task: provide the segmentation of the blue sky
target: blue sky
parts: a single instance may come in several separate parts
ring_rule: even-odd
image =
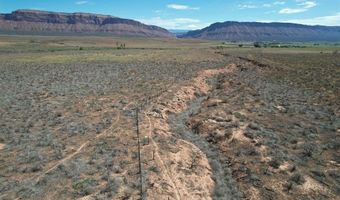
[[[229,21],[233,21],[290,22],[307,24],[334,25],[340,26],[340,0],[252,0],[248,1],[232,0],[118,0],[21,0],[0,0],[0,13],[8,13],[18,9],[35,9],[52,11],[73,12],[86,12],[102,14],[107,14],[124,18],[128,18],[138,20],[148,24],[156,25],[170,29],[195,29],[202,28],[216,22]]]

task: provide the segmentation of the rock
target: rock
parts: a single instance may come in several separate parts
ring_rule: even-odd
[[[279,112],[283,113],[287,113],[287,109],[285,107],[281,106],[276,106],[276,108]]]

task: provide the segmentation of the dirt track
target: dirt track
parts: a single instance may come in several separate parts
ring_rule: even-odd
[[[37,182],[39,182],[39,180],[49,173],[54,170],[61,165],[66,163],[67,162],[82,151],[85,147],[94,142],[98,139],[98,138],[103,137],[107,134],[114,131],[119,122],[120,118],[120,114],[118,113],[117,117],[110,127],[101,133],[95,136],[94,138],[83,143],[75,150],[75,152],[69,155],[62,159],[42,173],[41,175],[36,178]]]
[[[149,175],[151,183],[155,183],[152,188],[147,189],[148,198],[153,199],[165,199],[168,197],[172,199],[237,199],[237,193],[231,184],[231,177],[225,177],[225,171],[216,155],[214,149],[196,135],[185,129],[185,119],[190,113],[195,112],[199,103],[210,90],[209,79],[215,77],[220,74],[230,73],[235,69],[236,65],[229,65],[223,68],[214,70],[206,70],[201,72],[188,84],[179,88],[171,88],[169,92],[176,91],[170,99],[167,93],[157,99],[157,102],[147,109],[144,123],[152,123],[148,127],[147,133],[151,138],[151,143],[154,147],[156,152],[155,155],[159,166],[161,177],[154,174]],[[168,188],[161,187],[162,182],[170,184]]]

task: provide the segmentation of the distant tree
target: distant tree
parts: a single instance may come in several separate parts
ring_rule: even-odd
[[[243,44],[240,44],[237,46],[242,47],[243,47]]]
[[[116,42],[116,48],[119,49],[125,49],[126,48],[126,44],[124,43],[122,43]]]
[[[261,43],[259,42],[254,42],[254,47],[257,48],[261,48]]]

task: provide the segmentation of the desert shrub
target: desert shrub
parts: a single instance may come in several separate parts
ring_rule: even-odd
[[[28,166],[23,167],[19,170],[23,173],[29,173],[41,171],[43,169],[41,164],[38,162],[36,163],[34,163]]]
[[[302,156],[305,158],[311,158],[315,155],[317,154],[318,150],[318,146],[316,144],[308,142],[309,143],[305,143],[303,146]]]
[[[216,199],[219,198],[220,198],[224,196],[226,191],[225,192],[225,188],[220,186],[221,187],[216,187],[214,191],[214,196],[215,194]]]
[[[324,180],[326,176],[324,172],[320,169],[314,169],[310,171],[311,173],[313,178],[321,182],[324,182]]]
[[[290,191],[294,188],[296,184],[294,182],[290,181],[287,182],[283,184],[284,191],[290,192],[288,191]]]
[[[73,122],[68,125],[67,126],[67,132],[71,134],[71,135],[84,134],[86,133],[87,129],[88,129],[86,124],[82,122],[79,123]]]
[[[268,189],[268,187],[263,187],[260,189],[261,199],[266,200],[278,199],[276,197],[276,194],[274,190]]]
[[[238,47],[241,47],[239,48],[243,47],[243,44],[239,44]]]
[[[131,196],[133,192],[133,189],[129,187],[126,187],[124,190],[123,199],[130,199]]]
[[[325,149],[337,150],[340,149],[340,137],[337,137],[331,140],[326,144],[324,146]]]
[[[83,160],[79,158],[75,159],[77,160],[70,161],[70,163],[64,167],[64,170],[67,176],[67,177],[72,178],[77,178],[81,175],[79,174],[85,173],[88,169],[89,165]]]
[[[244,132],[243,135],[248,138],[250,139],[254,139],[256,135],[253,131],[250,131],[248,130]]]
[[[123,171],[121,167],[119,165],[115,165],[112,167],[112,171],[115,173],[121,173]]]
[[[34,183],[26,181],[24,181],[21,187],[17,188],[16,193],[19,198],[17,199],[35,199],[34,197],[40,193],[41,193],[41,190],[40,190],[36,187]]]
[[[244,121],[246,118],[247,117],[239,112],[234,112],[233,115],[241,121]]]
[[[45,131],[41,131],[43,132],[41,133],[39,138],[40,138],[38,142],[38,146],[42,147],[51,146],[53,143],[54,139],[52,133],[47,130],[43,130]]]
[[[294,182],[295,183],[299,185],[303,184],[305,181],[304,177],[299,173],[294,173],[289,179],[289,180]]]
[[[253,145],[248,145],[250,146],[247,146],[242,149],[242,153],[243,155],[254,156],[260,154],[256,151],[255,147],[251,146]]]
[[[80,52],[81,51],[85,49],[83,47],[79,47]]]
[[[257,124],[253,122],[252,122],[248,125],[248,129],[249,128],[253,130],[260,130],[260,126]]]
[[[276,169],[279,168],[280,164],[281,165],[278,159],[273,158],[271,161],[270,160],[268,164],[272,167]]]
[[[108,196],[114,196],[119,190],[123,185],[124,183],[125,185],[126,181],[124,177],[114,177],[113,179],[109,179],[109,180],[106,185],[104,189],[100,192],[103,193],[107,193],[111,194]]]
[[[340,174],[338,170],[330,170],[328,173],[329,177],[330,177],[335,180],[339,185],[340,183]]]
[[[160,174],[160,171],[158,167],[156,166],[151,166],[150,165],[149,170],[154,172],[158,174],[159,172]]]
[[[97,181],[93,179],[89,178],[83,180],[81,180],[73,184],[72,187],[76,192],[77,194],[82,196],[87,195],[88,195],[94,192],[95,188],[93,188],[97,185]]]
[[[43,158],[39,152],[35,149],[33,149],[29,147],[27,149],[26,147],[23,153],[19,154],[17,158],[19,162],[24,163],[29,163],[40,162]]]

